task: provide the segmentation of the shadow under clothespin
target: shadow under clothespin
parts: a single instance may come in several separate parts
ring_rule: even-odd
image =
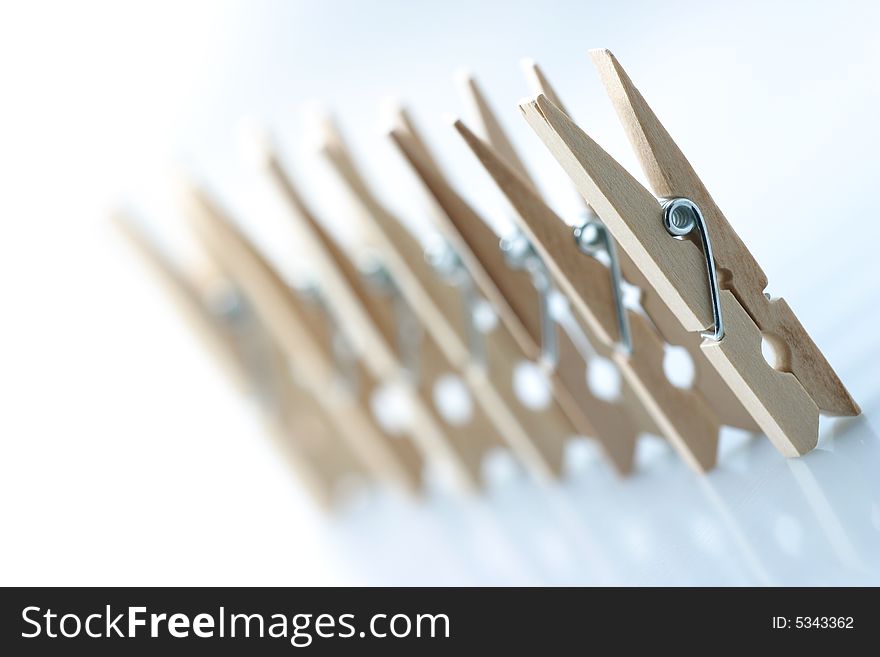
[[[784,456],[798,456],[811,450],[817,443],[819,411],[836,415],[857,415],[859,409],[784,300],[765,297],[766,277],[714,203],[694,171],[611,53],[602,50],[592,52],[601,76],[657,195],[650,193],[543,94],[520,105],[525,118],[571,178],[580,193],[600,217],[626,256],[623,273],[646,291],[645,309],[670,342],[683,331],[700,335],[700,360],[707,361],[754,421]],[[776,346],[777,362],[768,364],[761,351],[762,337]]]
[[[117,213],[113,218],[115,224],[162,281],[192,325],[238,386],[253,394],[278,446],[296,473],[322,507],[329,508],[344,500],[353,483],[369,477],[364,465],[340,438],[329,419],[308,390],[292,377],[285,358],[233,283],[216,273],[209,286],[173,262],[171,258],[129,214]]]

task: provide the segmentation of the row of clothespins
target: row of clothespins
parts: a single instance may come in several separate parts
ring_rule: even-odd
[[[433,201],[438,239],[427,249],[372,191],[335,127],[326,122],[322,150],[369,221],[371,242],[379,256],[366,267],[336,239],[299,192],[280,156],[267,144],[264,163],[308,248],[316,273],[307,285],[291,286],[211,195],[194,185],[187,192],[187,209],[196,233],[215,265],[217,274],[209,283],[189,276],[127,219],[120,224],[153,262],[237,376],[255,387],[282,443],[319,499],[329,501],[338,482],[355,473],[412,492],[421,490],[426,463],[442,463],[458,487],[475,491],[480,485],[483,457],[494,448],[506,445],[529,472],[544,480],[560,475],[566,442],[576,434],[594,439],[618,473],[631,471],[637,439],[643,434],[662,435],[691,467],[702,472],[714,467],[722,425],[765,434],[785,457],[803,455],[817,444],[819,415],[857,415],[858,407],[785,301],[764,294],[768,279],[707,192],[701,181],[612,54],[600,49],[591,55],[653,189],[647,190],[578,126],[535,63],[525,68],[538,96],[519,106],[523,116],[563,168],[584,200],[583,216],[572,226],[551,210],[472,78],[466,87],[478,115],[479,131],[457,120],[453,126],[515,210],[516,233],[501,240],[476,209],[458,193],[405,112],[400,111],[390,137]],[[375,418],[373,399],[393,384],[409,418],[403,432],[393,434]],[[436,384],[453,373],[471,400],[468,413],[453,419],[438,410]],[[541,368],[552,394],[529,404],[516,389],[517,368],[525,362]],[[674,384],[664,370],[664,354],[670,345],[686,349],[696,372],[689,387]],[[620,378],[614,395],[602,394],[589,384],[588,369],[598,362],[613,363]],[[638,309],[623,302],[622,281],[640,289]],[[762,339],[772,342],[777,360],[769,364],[762,351]]]

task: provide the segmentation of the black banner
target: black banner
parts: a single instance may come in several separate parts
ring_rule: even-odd
[[[250,588],[167,589],[161,588],[3,589],[0,621],[3,655],[60,654],[75,650],[91,655],[116,655],[134,652],[192,655],[194,650],[236,654],[288,654],[296,653],[337,654],[344,651],[377,650],[392,654],[445,654],[463,647],[505,650],[599,652],[632,650],[652,644],[657,650],[688,648],[705,650],[800,645],[844,647],[878,637],[874,591],[865,589],[543,589],[377,588],[372,589]]]

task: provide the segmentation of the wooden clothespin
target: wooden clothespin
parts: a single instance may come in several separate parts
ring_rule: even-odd
[[[620,251],[619,256],[622,269],[627,279],[641,288],[640,303],[666,342],[672,345],[684,347],[692,358],[696,371],[692,388],[700,392],[718,417],[721,424],[754,432],[761,431],[755,421],[706,358],[700,349],[701,337],[697,334],[688,333],[670,310],[657,295],[652,294],[643,276],[626,252]],[[526,60],[523,64],[525,74],[536,93],[542,93],[568,115],[557,94],[538,65],[534,61]],[[587,211],[598,220],[590,205],[584,200]]]
[[[116,225],[163,282],[193,327],[239,387],[253,391],[269,425],[271,434],[298,476],[321,506],[330,508],[336,500],[339,489],[353,477],[364,478],[369,476],[364,464],[340,437],[329,417],[308,389],[293,378],[277,345],[231,284],[215,274],[211,280],[218,281],[223,290],[223,304],[213,301],[215,284],[208,286],[176,264],[129,215],[120,213],[113,217]]]
[[[704,336],[699,349],[776,448],[788,457],[804,454],[817,445],[819,411],[834,415],[858,415],[858,407],[783,299],[766,298],[767,278],[710,197],[698,177],[623,70],[607,50],[593,51],[593,57],[657,196],[648,191],[574,123],[561,109],[542,94],[520,106],[526,119],[570,177],[633,264],[648,293],[667,306],[684,330]],[[764,360],[761,348],[762,332],[776,349],[778,361],[773,367]],[[661,331],[675,330],[652,317]],[[673,240],[673,236],[692,238]]]
[[[487,304],[474,285],[472,278],[452,246],[445,240],[436,241],[437,248],[427,255],[423,246],[385,206],[367,185],[337,128],[328,119],[325,123],[322,149],[359,206],[390,271],[399,282],[402,293],[420,318],[425,328],[443,351],[450,365],[462,372],[479,407],[491,421],[497,433],[531,472],[540,479],[551,479],[561,471],[565,441],[577,430],[553,401],[544,407],[527,408],[518,397],[514,385],[515,367],[524,357],[511,332],[505,326],[496,326],[488,332],[479,326],[477,307]],[[400,110],[394,120],[414,132],[408,116]]]
[[[421,487],[422,461],[417,451],[407,437],[389,435],[376,423],[369,405],[369,393],[378,385],[368,377],[363,377],[361,386],[339,385],[339,374],[331,348],[328,327],[322,328],[305,314],[296,294],[205,191],[193,185],[188,185],[184,191],[187,210],[194,229],[212,255],[236,282],[254,310],[295,368],[302,373],[302,380],[330,418],[338,432],[377,478],[409,493],[417,493]]]
[[[465,417],[452,418],[442,413],[435,397],[435,384],[457,371],[435,340],[433,334],[424,332],[406,296],[402,295],[400,282],[387,267],[384,259],[373,259],[373,272],[364,272],[330,233],[307,204],[275,152],[268,144],[264,144],[266,169],[292,211],[298,230],[317,266],[328,305],[340,324],[348,327],[351,342],[355,343],[376,376],[406,389],[413,408],[413,435],[417,436],[426,457],[449,467],[459,489],[473,491],[481,485],[483,458],[487,451],[501,444],[496,431],[481,406],[475,404]]]
[[[710,469],[716,462],[719,431],[724,424],[755,431],[756,425],[699,352],[699,341],[682,330],[669,342],[688,348],[695,362],[694,384],[689,390],[676,387],[668,379],[664,371],[665,344],[647,317],[622,307],[620,270],[630,275],[629,258],[618,251],[602,225],[590,211],[573,227],[566,224],[543,200],[475,85],[472,81],[469,88],[482,123],[493,128],[484,127],[483,132],[493,140],[488,144],[477,137],[459,120],[454,125],[491,175],[516,211],[518,224],[546,264],[554,280],[571,300],[584,332],[597,351],[617,364],[629,395],[622,398],[618,413],[627,413],[626,400],[631,408],[637,405],[647,413],[661,432],[691,466],[700,471]],[[529,69],[545,90],[557,97],[538,68],[532,64]],[[663,306],[654,315],[666,319]],[[607,266],[597,258],[603,254],[609,261]],[[646,303],[653,310],[654,304]]]

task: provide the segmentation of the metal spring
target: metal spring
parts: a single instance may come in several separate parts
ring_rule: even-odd
[[[576,243],[582,252],[594,258],[603,252],[608,255],[609,263],[619,334],[618,349],[628,355],[632,353],[632,341],[628,315],[624,305],[621,284],[622,278],[615,244],[603,223],[591,212],[587,212],[585,220],[579,225],[573,228],[573,233]]]

